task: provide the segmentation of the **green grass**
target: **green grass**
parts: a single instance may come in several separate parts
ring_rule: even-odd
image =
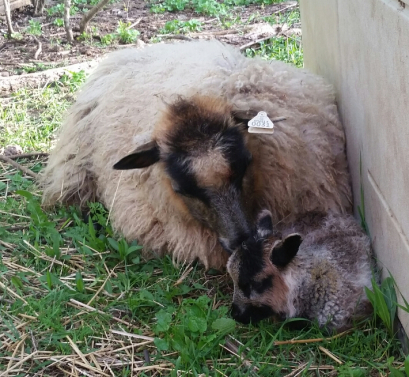
[[[141,256],[141,246],[137,242],[129,243],[113,234],[106,209],[100,203],[89,203],[89,221],[74,207],[41,208],[41,193],[31,180],[7,164],[0,162],[0,374],[9,369],[9,376],[67,376],[71,375],[146,376],[158,375],[231,376],[387,376],[402,376],[409,368],[398,341],[392,337],[389,316],[393,309],[388,301],[379,300],[382,290],[373,300],[378,303],[387,327],[374,317],[362,323],[357,323],[354,330],[341,336],[313,343],[290,343],[290,339],[320,339],[326,336],[313,324],[311,329],[291,332],[285,324],[266,320],[256,326],[244,326],[234,322],[228,315],[232,292],[232,285],[227,275],[205,270],[199,265],[174,266],[170,257],[145,261]],[[0,100],[0,145],[18,144],[26,151],[48,151],[51,147],[65,111],[74,100],[76,91],[85,79],[83,72],[65,76],[58,82],[44,88],[21,90],[9,98]],[[247,56],[259,55],[267,59],[276,58],[302,67],[302,52],[298,38],[280,36],[269,40],[246,51]],[[298,10],[266,20],[275,24],[299,22]],[[45,158],[19,159],[18,162],[38,173],[45,164]],[[185,23],[169,23],[167,32],[185,32],[190,26]],[[234,3],[225,1],[228,6]]]
[[[298,67],[303,67],[303,54],[301,42],[301,37],[294,34],[287,36],[277,36],[262,42],[257,47],[253,47],[246,50],[246,55],[249,57],[260,56],[266,59],[277,59],[294,65]],[[299,8],[284,15],[280,15],[277,17],[264,17],[264,20],[274,25],[282,25],[286,24],[290,28],[296,24],[300,24],[300,19]]]
[[[33,374],[40,371],[45,375],[55,375],[58,371],[49,356],[54,354],[58,360],[65,356],[57,365],[70,371],[73,360],[81,361],[70,341],[88,358],[88,369],[107,360],[115,375],[126,376],[131,374],[130,360],[134,360],[134,368],[142,367],[144,362],[143,351],[148,350],[152,365],[162,365],[167,374],[176,375],[175,370],[190,371],[194,374],[216,375],[217,370],[228,376],[259,375],[284,375],[302,366],[307,370],[321,365],[320,375],[326,375],[335,370],[344,376],[381,375],[391,368],[402,369],[404,358],[399,349],[399,343],[391,338],[384,326],[372,320],[359,324],[353,332],[332,340],[309,344],[296,344],[274,345],[275,341],[295,339],[312,339],[325,337],[316,326],[302,332],[290,331],[280,323],[265,321],[254,327],[236,324],[228,315],[232,287],[227,275],[207,274],[199,265],[175,267],[169,257],[143,261],[138,243],[129,244],[115,237],[109,223],[106,210],[98,203],[90,204],[90,222],[85,222],[76,208],[58,208],[45,212],[40,205],[40,196],[33,183],[14,170],[7,167],[1,170],[0,195],[0,209],[2,216],[0,227],[0,283],[2,290],[0,311],[2,320],[0,324],[0,371],[4,371],[12,354],[11,346],[20,343],[25,355],[38,351],[25,366]],[[237,344],[248,362],[243,363],[223,347],[230,349]],[[320,350],[320,345],[344,363],[341,367]],[[35,171],[41,170],[42,161],[32,161],[27,165]],[[99,224],[100,229],[96,231],[92,223]],[[138,335],[148,337],[139,340]],[[130,352],[122,351],[125,346]],[[137,337],[132,339],[127,333]]]
[[[227,14],[231,11],[233,7],[242,6],[247,6],[253,4],[266,5],[283,2],[283,0],[223,0],[225,1],[209,0],[163,0],[159,1],[150,1],[152,13],[176,12],[186,10],[193,10],[196,14],[211,16],[222,16]]]
[[[182,21],[175,19],[176,20],[167,21],[165,25],[159,32],[159,33],[164,34],[176,34],[190,32],[198,32],[202,29],[201,28],[202,25],[200,21],[193,19],[192,19],[188,21]]]

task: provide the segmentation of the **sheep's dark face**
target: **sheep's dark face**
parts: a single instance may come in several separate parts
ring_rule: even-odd
[[[193,217],[205,226],[217,232],[220,242],[227,251],[232,252],[249,236],[251,219],[250,211],[252,207],[253,189],[252,157],[246,146],[247,127],[233,118],[230,107],[218,99],[196,98],[190,100],[180,99],[169,106],[161,125],[157,127],[153,136],[154,141],[148,143],[117,163],[113,168],[120,169],[143,168],[162,161],[174,192],[178,195]]]
[[[231,314],[234,319],[245,324],[254,323],[274,315],[281,316],[287,312],[287,301],[289,289],[283,277],[282,270],[295,256],[301,242],[301,236],[297,234],[290,235],[282,241],[272,238],[272,219],[269,211],[263,210],[259,216],[256,229],[253,233],[230,257],[227,265],[227,269],[234,283],[234,293]]]

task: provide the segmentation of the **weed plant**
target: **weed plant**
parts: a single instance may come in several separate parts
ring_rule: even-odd
[[[136,30],[134,29],[130,29],[129,26],[131,26],[131,22],[125,23],[121,21],[120,20],[116,32],[120,42],[124,44],[128,44],[132,43],[136,41],[140,33]]]
[[[188,21],[182,21],[175,19],[176,20],[167,21],[164,27],[160,30],[160,34],[175,34],[191,32],[197,32],[201,30],[202,23],[196,19],[192,19]]]
[[[30,19],[29,21],[29,25],[26,30],[27,33],[34,36],[40,36],[42,33],[42,27],[40,22],[35,20]]]

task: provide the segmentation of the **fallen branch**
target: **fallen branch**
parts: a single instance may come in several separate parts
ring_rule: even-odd
[[[239,346],[232,341],[226,339],[225,344],[226,345],[219,344],[219,347],[220,346],[238,358],[243,365],[250,369],[250,375],[257,377],[258,368],[252,365],[251,361],[249,361],[244,353],[239,354]]]
[[[178,39],[183,40],[192,41],[193,39],[184,35],[174,35],[167,34],[163,35],[158,35],[158,37],[168,39]]]
[[[22,40],[14,38],[12,36],[8,38],[10,39],[9,40],[0,46],[0,51],[7,47],[7,46],[12,44],[14,43],[21,44],[25,44],[27,43],[26,40]],[[10,61],[4,62],[6,61],[0,61],[3,64],[15,64],[13,63],[8,62]]]
[[[4,377],[9,376],[10,372],[11,372],[18,367],[23,364],[27,361],[34,357],[38,352],[39,351],[35,351],[24,358],[22,359],[18,362],[0,374],[0,377]]]
[[[306,367],[308,363],[306,362],[302,364],[297,368],[288,374],[283,377],[293,377],[300,374],[305,368]]]
[[[0,159],[18,169],[27,175],[31,176],[32,177],[37,180],[38,178],[38,174],[35,173],[29,169],[25,167],[14,161],[8,157],[4,156],[5,155],[0,155]]]
[[[288,10],[297,6],[298,6],[298,2],[296,1],[292,2],[290,2],[290,5],[286,6],[285,7],[273,12],[272,11],[272,15],[274,14],[278,14]],[[281,5],[285,5],[285,3],[281,3],[283,4],[279,4]]]
[[[130,25],[126,28],[128,30],[139,24],[142,19],[143,18],[139,18],[139,19]]]
[[[86,29],[90,20],[94,17],[96,13],[100,11],[110,0],[101,0],[101,1],[85,14],[84,15],[80,22],[80,34],[82,34]]]
[[[297,34],[295,31],[297,29],[291,29],[292,28],[285,30],[282,29],[277,32],[276,33],[266,37],[264,37],[255,41],[250,42],[245,44],[240,47],[240,51],[243,51],[252,46],[276,37],[283,36],[287,38],[291,38],[296,42],[298,41],[292,37],[293,34]],[[293,30],[294,32],[290,32]]]
[[[319,346],[319,349],[328,356],[336,362],[341,365],[344,363],[340,360],[328,350],[325,348],[321,346]]]
[[[42,44],[34,35],[33,38],[36,42],[38,46],[38,47],[34,55],[34,59],[37,60],[39,55],[42,51]]]
[[[275,37],[278,35],[276,34],[266,37],[262,38],[255,41],[250,42],[243,45],[238,49],[241,51],[243,51],[252,46],[256,44],[258,44],[265,41]]]
[[[47,156],[50,154],[46,152],[33,152],[31,153],[19,154],[10,156],[6,156],[10,159],[13,160],[23,158],[28,158],[40,156]]]
[[[37,88],[40,86],[57,81],[65,74],[70,74],[70,72],[78,72],[83,70],[88,73],[97,66],[98,62],[102,59],[97,59],[81,63],[74,64],[66,67],[55,68],[29,74],[11,76],[9,77],[0,78],[0,93],[6,92],[12,92],[24,87],[32,87]]]
[[[343,336],[351,332],[353,330],[347,330],[331,337],[325,338],[306,339],[302,339],[294,340],[294,339],[286,341],[275,341],[273,344],[276,346],[280,345],[295,344],[313,343],[333,340]]]
[[[24,225],[26,226],[20,225],[22,226],[10,226],[5,228],[6,230],[10,232],[22,230],[26,229],[30,226],[28,225]]]
[[[217,30],[215,31],[209,31],[198,33],[189,33],[190,36],[199,36],[197,37],[204,36],[217,36],[226,35],[235,34],[239,33],[239,30]]]
[[[123,331],[111,330],[111,333],[128,337],[133,338],[140,339],[153,342],[155,339],[155,338],[142,335],[141,335],[130,333]]]

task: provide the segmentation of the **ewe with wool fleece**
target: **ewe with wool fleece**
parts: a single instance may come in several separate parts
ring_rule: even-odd
[[[280,62],[246,58],[236,49],[214,40],[172,44],[159,44],[139,50],[127,49],[109,54],[88,79],[70,110],[59,134],[59,140],[42,175],[43,201],[47,206],[60,202],[78,202],[84,206],[88,200],[98,199],[108,208],[114,228],[129,240],[136,239],[157,256],[169,251],[178,261],[190,261],[198,258],[208,267],[223,267],[228,259],[217,238],[228,248],[247,235],[255,214],[261,208],[267,208],[272,212],[273,220],[290,222],[307,211],[334,212],[343,213],[351,210],[351,195],[345,148],[344,132],[339,120],[333,90],[320,77]],[[245,124],[260,111],[265,111],[270,118],[285,117],[285,121],[276,123],[274,135],[248,134]],[[112,166],[136,149],[148,155],[147,161],[137,160],[138,169],[123,171],[114,170]],[[177,189],[183,179],[187,179],[196,188],[189,195]],[[186,139],[190,133],[188,126],[192,128],[192,144]],[[179,136],[183,139],[183,146],[177,145]],[[177,166],[185,171],[180,176]],[[203,135],[203,143],[196,135]],[[238,160],[234,150],[241,156]]]

